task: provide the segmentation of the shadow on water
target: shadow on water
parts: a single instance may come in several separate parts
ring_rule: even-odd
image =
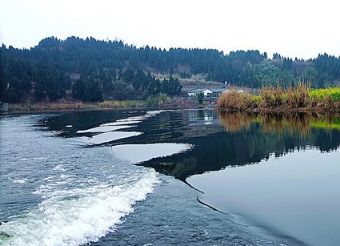
[[[340,122],[338,116],[299,114],[284,115],[280,114],[253,115],[241,114],[225,114],[220,116],[220,120],[225,130],[225,142],[215,142],[223,145],[224,150],[218,151],[206,144],[200,149],[204,152],[207,147],[215,154],[211,157],[216,165],[212,168],[208,159],[201,162],[201,153],[195,153],[199,157],[195,159],[197,166],[205,166],[210,169],[197,173],[197,169],[190,175],[185,175],[186,182],[205,193],[199,196],[203,201],[220,210],[229,212],[257,228],[262,228],[272,233],[282,235],[288,235],[308,245],[323,245],[328,246],[339,245],[340,239],[338,232],[339,226],[339,218],[338,207],[340,203],[339,196],[339,153],[338,149],[340,145]],[[259,165],[249,165],[259,163]],[[193,175],[203,173],[203,175]]]
[[[199,202],[217,211],[233,214],[234,219],[239,222],[252,225],[251,229],[270,236],[288,237],[295,245],[336,245],[338,223],[331,221],[332,216],[336,219],[337,209],[332,208],[334,204],[338,204],[336,185],[338,179],[333,177],[338,174],[336,150],[340,147],[340,121],[338,116],[326,116],[302,114],[283,115],[279,114],[253,115],[240,114],[219,114],[219,123],[214,122],[215,116],[211,117],[209,125],[203,117],[199,117],[194,124],[186,123],[193,129],[187,129],[183,135],[183,141],[195,146],[189,150],[170,156],[157,158],[141,163],[141,165],[155,168],[158,172],[172,176],[183,181],[193,188],[201,192],[198,196]],[[292,152],[288,160],[280,158],[280,162],[276,159]],[[333,152],[333,155],[318,156],[323,152]],[[248,168],[226,168],[246,166]],[[331,235],[328,240],[325,235]],[[328,163],[322,167],[323,162]]]
[[[108,140],[102,143],[95,143],[87,145],[85,147],[112,146],[131,144],[176,143],[184,143],[194,146],[186,151],[169,156],[155,158],[138,164],[148,167],[152,167],[161,173],[172,176],[183,181],[190,176],[210,171],[221,170],[228,166],[238,166],[254,164],[268,158],[272,155],[278,157],[295,150],[303,150],[311,147],[316,148],[323,152],[335,151],[340,145],[340,117],[336,115],[294,114],[287,115],[281,114],[260,114],[226,113],[220,115],[212,110],[180,110],[176,111],[167,111],[147,119],[122,130],[128,133],[140,132],[142,134],[124,138]],[[87,137],[91,138],[96,134],[91,132],[83,133],[78,132],[93,127],[97,127],[102,124],[112,123],[119,119],[131,117],[137,117],[146,113],[146,111],[136,110],[131,111],[116,110],[112,111],[73,112],[57,116],[53,115],[44,119],[40,124],[64,137]]]
[[[183,138],[195,147],[187,151],[167,157],[156,158],[141,164],[142,166],[154,167],[157,171],[177,178],[184,181],[189,177],[196,174],[200,174],[209,171],[214,171],[223,169],[228,166],[240,166],[258,163],[262,160],[267,159],[272,155],[278,157],[295,150],[302,150],[312,147],[316,148],[323,152],[327,152],[335,150],[340,146],[340,119],[336,116],[320,116],[303,114],[283,115],[276,114],[266,115],[253,115],[237,113],[238,114],[226,114],[220,115],[219,120],[223,128],[219,128],[219,125],[212,125],[210,130],[204,125],[197,126],[196,123],[194,129],[186,129]],[[206,134],[197,134],[201,131],[206,131]]]
[[[37,125],[45,127],[44,130],[57,132],[59,136],[68,138],[69,137],[75,137],[79,136],[76,131],[84,130],[98,126],[101,124],[112,122],[122,118],[137,116],[146,112],[142,110],[131,110],[127,111],[121,110],[111,110],[101,111],[98,110],[94,111],[66,112],[62,114],[51,114],[39,121]]]

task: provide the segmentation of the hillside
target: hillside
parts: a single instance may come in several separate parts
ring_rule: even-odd
[[[325,87],[337,84],[340,79],[340,58],[324,54],[314,59],[304,60],[297,58],[293,59],[274,54],[272,58],[267,57],[267,53],[261,53],[256,50],[230,52],[229,55],[215,49],[192,49],[172,48],[168,50],[148,46],[139,48],[119,41],[103,41],[92,38],[83,39],[75,37],[70,37],[65,40],[50,37],[40,41],[38,45],[30,49],[18,49],[4,45],[0,48],[1,64],[1,88],[0,101],[7,102],[36,101],[52,101],[65,98],[71,100],[75,99],[85,101],[99,101],[105,98],[122,100],[127,99],[145,99],[150,96],[162,93],[171,96],[180,95],[183,86],[188,88],[209,85],[218,86],[217,83],[256,88],[266,85],[277,85],[286,86],[303,82],[308,82],[314,87]]]

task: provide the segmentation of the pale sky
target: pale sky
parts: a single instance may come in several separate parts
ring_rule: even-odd
[[[0,42],[20,48],[36,46],[43,37],[54,36],[63,39],[69,36],[75,36],[84,37],[91,36],[98,39],[118,39],[130,44],[141,46],[149,45],[164,48],[174,47],[195,48],[213,48],[222,50],[226,53],[235,50],[258,49],[262,52],[266,51],[270,54],[277,52],[285,56],[304,58],[316,57],[318,53],[327,53],[340,56],[340,0],[217,0],[51,0],[0,0]]]

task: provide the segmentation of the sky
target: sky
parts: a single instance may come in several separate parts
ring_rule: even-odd
[[[97,39],[123,40],[124,42],[138,46],[154,46],[162,48],[178,47],[189,48],[214,48],[228,53],[235,50],[257,49],[270,54],[277,52],[285,56],[304,58],[315,58],[320,52],[340,56],[340,1],[336,0],[213,0],[0,0],[0,43],[20,48],[27,48],[37,45],[40,40],[46,37],[53,36],[63,39],[72,36],[86,37],[91,36]]]

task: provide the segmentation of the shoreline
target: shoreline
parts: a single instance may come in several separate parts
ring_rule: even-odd
[[[139,110],[148,109],[187,109],[207,109],[205,108],[213,109],[220,113],[233,113],[256,114],[285,114],[285,115],[293,113],[313,114],[330,115],[340,113],[340,107],[330,109],[320,108],[292,108],[294,109],[286,108],[250,108],[244,109],[226,108],[222,108],[215,105],[207,104],[199,105],[195,103],[189,104],[172,104],[174,103],[153,106],[149,106],[144,103],[122,106],[123,105],[113,106],[100,105],[100,103],[38,103],[36,104],[9,104],[7,111],[0,111],[0,115],[17,114],[51,113],[60,112],[73,112],[107,110],[130,110],[135,109]]]
[[[259,114],[263,114],[261,113],[268,114],[285,114],[294,113],[315,114],[323,114],[321,115],[329,114],[333,114],[340,113],[340,108],[327,109],[321,108],[292,108],[294,109],[288,108],[252,108],[240,110],[239,109],[225,108],[217,108],[218,112],[223,113],[240,113]]]
[[[167,103],[156,105],[149,105],[144,101],[105,101],[98,103],[71,102],[38,103],[8,104],[8,110],[0,110],[0,115],[17,114],[27,114],[44,113],[67,112],[87,111],[110,110],[127,110],[136,109],[140,110],[157,108],[158,109],[172,109],[177,108],[177,109],[200,108],[204,108],[211,105],[199,105],[192,101],[175,101]],[[215,108],[215,105],[212,106]]]

